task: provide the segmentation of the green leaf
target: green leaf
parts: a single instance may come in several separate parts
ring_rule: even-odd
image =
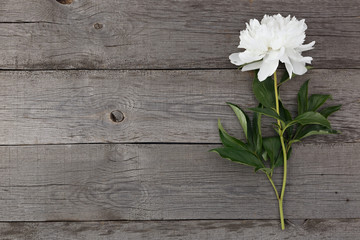
[[[318,124],[326,127],[330,129],[331,127],[329,122],[324,116],[317,112],[306,112],[298,116],[292,121],[287,123],[286,128],[296,123],[298,123],[302,125],[314,124]]]
[[[260,170],[261,171],[268,175],[271,175],[272,171],[272,169],[268,168],[259,168],[255,169],[255,172]]]
[[[251,123],[249,118],[245,112],[238,106],[229,102],[226,103],[231,107],[238,119],[244,131],[247,140],[248,138],[249,140],[249,131],[251,127]]]
[[[278,136],[275,136],[271,137],[267,137],[263,138],[263,146],[270,160],[271,166],[273,167],[277,161],[279,154],[282,149],[281,148],[281,144],[280,139]]]
[[[270,108],[275,108],[275,104],[276,104],[275,100],[274,89],[274,83],[273,78],[269,77],[265,80],[261,82],[257,79],[257,74],[255,74],[255,77],[253,81],[253,91],[256,98],[263,106]]]
[[[280,78],[280,83],[277,85],[279,86],[288,81],[289,79],[290,81],[290,78],[288,72],[285,70],[283,74],[281,80]],[[292,74],[292,78],[294,75],[295,74]]]
[[[321,110],[320,112],[326,119],[329,116],[333,113],[337,111],[341,108],[342,105],[337,105],[333,106],[327,107]]]
[[[244,165],[251,166],[257,168],[263,168],[265,167],[261,160],[258,158],[253,154],[251,152],[230,147],[222,147],[220,148],[216,148],[209,151],[216,152],[222,157],[230,160],[236,162],[240,163]]]
[[[248,148],[245,143],[240,140],[233,137],[228,134],[224,129],[221,123],[220,118],[218,121],[218,125],[220,138],[224,146],[229,147],[239,147],[245,150],[248,150]]]
[[[268,160],[268,156],[266,151],[264,151],[261,156],[262,156],[263,160],[266,161]]]
[[[263,114],[270,117],[274,118],[283,122],[284,122],[284,119],[280,116],[273,110],[269,108],[249,108],[249,110],[259,113]]]
[[[262,143],[261,124],[261,114],[259,113],[254,113],[253,118],[252,129],[253,127],[252,134],[253,139],[252,140],[255,152],[260,155],[262,151]],[[261,107],[261,104],[259,104],[259,107]]]
[[[315,111],[321,106],[330,98],[331,98],[331,95],[324,95],[318,94],[314,94],[310,96],[308,100],[308,111]]]
[[[285,108],[282,102],[283,101],[279,101],[279,108],[280,116],[287,122],[289,122],[293,120],[291,115],[288,109]],[[290,139],[292,137],[293,133],[293,126],[289,126],[285,131],[285,138]]]
[[[289,141],[288,144],[291,145],[294,143],[299,142],[301,141],[297,139],[293,139]]]
[[[308,86],[309,80],[307,80],[301,87],[298,93],[298,115],[300,115],[307,111],[308,107]]]
[[[263,139],[263,145],[266,152],[270,159],[272,169],[283,165],[283,159],[282,148],[280,138],[279,136],[275,136],[271,137],[267,137]],[[291,150],[291,146],[287,154],[288,159],[290,158]]]
[[[285,108],[282,102],[283,101],[279,101],[279,109],[280,115],[283,119],[287,121],[291,121],[292,119],[292,117],[289,110]]]
[[[313,135],[317,135],[332,134],[336,134],[339,132],[333,129],[330,129],[323,126],[317,125],[310,125],[308,126],[307,126],[301,130],[296,138],[297,139],[299,140]]]
[[[292,151],[292,147],[290,147],[287,153],[287,160],[289,160],[291,156]],[[283,165],[283,162],[280,164]]]

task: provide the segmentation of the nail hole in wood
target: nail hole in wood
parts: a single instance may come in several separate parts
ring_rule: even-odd
[[[115,110],[111,112],[110,115],[110,119],[114,122],[119,123],[117,122],[122,122],[124,119],[125,118],[123,113],[122,112],[118,110]]]
[[[55,0],[61,4],[71,4],[73,1],[74,0]]]
[[[99,23],[95,23],[94,26],[95,29],[98,30],[104,27],[103,26],[103,25]]]

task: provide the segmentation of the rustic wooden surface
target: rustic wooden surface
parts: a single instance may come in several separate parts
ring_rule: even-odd
[[[0,221],[50,221],[123,220],[162,220],[185,219],[278,219],[277,201],[270,184],[263,173],[254,174],[252,169],[220,158],[215,154],[207,151],[219,145],[139,144],[78,144],[69,145],[6,146],[0,148],[2,159],[0,172],[1,192]],[[331,218],[360,218],[359,167],[360,144],[343,144],[299,145],[294,149],[293,156],[290,161],[289,178],[285,206],[285,213],[288,219]],[[281,180],[280,175],[274,180],[280,188]],[[348,161],[347,165],[343,165],[344,158]]]
[[[316,67],[329,68],[359,68],[360,56],[353,51],[358,48],[360,23],[359,12],[359,0],[340,1],[326,0],[317,1],[315,9],[313,0],[295,0],[278,2],[266,0],[229,0],[225,1],[211,0],[202,1],[184,0],[180,1],[158,0],[110,0],[106,1],[90,0],[74,0],[72,4],[63,5],[53,0],[41,1],[33,0],[5,1],[0,6],[0,33],[0,56],[0,68],[8,69],[155,69],[202,68],[234,68],[228,60],[228,54],[237,50],[239,31],[245,27],[245,22],[254,17],[261,18],[265,13],[270,14],[280,13],[284,15],[291,14],[307,20],[309,27],[307,34],[309,42],[313,40],[317,42],[316,48],[311,53]]]
[[[352,240],[357,239],[360,233],[359,227],[360,223],[359,219],[342,220],[340,219],[324,219],[320,220],[297,220],[286,223],[287,231],[279,231],[279,223],[275,220],[238,220],[234,221],[230,220],[202,221],[123,221],[91,222],[60,222],[54,223],[50,222],[42,223],[33,222],[29,223],[0,223],[0,234],[4,240],[9,239],[44,240],[52,239],[53,240],[73,239],[82,240],[106,240],[110,239],[133,240],[143,239],[152,240],[166,239],[171,240],[185,240],[204,239],[217,240],[221,239],[232,240],[272,240],[276,239],[299,240],[305,239],[308,240],[331,239]]]
[[[328,0],[296,0],[280,1],[258,0],[197,1],[185,0],[111,0],[107,1],[87,0],[11,0],[0,3],[0,239],[276,239],[360,239],[360,178],[358,173],[360,149],[359,47],[360,41],[359,0],[338,1]],[[243,137],[235,117],[225,102],[230,101],[249,108],[255,102],[250,91],[252,75],[235,70],[228,60],[228,55],[237,50],[239,32],[250,18],[261,18],[264,13],[271,14],[279,13],[305,18],[308,25],[307,42],[316,41],[315,49],[307,53],[314,58],[314,70],[289,82],[282,90],[282,98],[289,102],[288,108],[294,110],[296,91],[305,80],[310,78],[311,93],[332,93],[333,99],[329,104],[343,103],[342,110],[330,117],[334,127],[341,131],[341,135],[315,137],[295,146],[294,154],[289,163],[289,178],[285,203],[285,214],[288,223],[286,231],[280,231],[277,204],[270,186],[262,173],[254,174],[250,168],[227,161],[208,151],[219,144],[216,126],[219,117],[227,129],[236,136]],[[279,172],[275,182],[280,188],[281,177]]]
[[[234,70],[206,70],[168,71],[68,71],[0,72],[0,94],[2,98],[0,112],[1,128],[0,143],[5,144],[33,144],[98,143],[160,142],[195,143],[220,143],[217,128],[217,119],[220,118],[228,131],[241,138],[242,131],[233,112],[224,102],[228,101],[236,103],[246,108],[255,105],[254,97],[251,90],[252,78],[250,74]],[[333,127],[341,131],[342,135],[311,138],[310,142],[342,143],[344,142],[360,142],[360,103],[359,99],[360,83],[358,79],[359,70],[312,70],[305,76],[297,77],[282,88],[281,94],[290,109],[296,109],[296,94],[302,83],[308,78],[312,79],[310,83],[310,93],[331,93],[334,99],[328,101],[328,105],[343,104],[342,111],[330,117]],[[121,110],[125,117],[122,122],[114,122],[111,118],[111,111]],[[264,134],[274,134],[272,128],[264,128]]]

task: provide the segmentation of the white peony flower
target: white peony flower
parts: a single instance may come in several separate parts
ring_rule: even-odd
[[[300,75],[304,74],[307,70],[305,66],[306,63],[311,64],[312,58],[310,57],[302,57],[301,52],[313,49],[314,41],[308,44],[303,45],[305,38],[305,31],[307,27],[304,19],[299,21],[294,17],[291,18],[290,15],[285,18],[279,14],[271,16],[265,15],[261,21],[261,23],[255,19],[251,19],[249,23],[246,23],[246,29],[240,32],[240,44],[237,48],[242,48],[246,50],[239,53],[234,53],[229,56],[231,63],[239,66],[243,64],[242,71],[246,71],[259,69],[258,76],[259,81],[263,81],[274,73],[279,65],[279,61],[285,64],[286,69],[290,77],[294,74]]]

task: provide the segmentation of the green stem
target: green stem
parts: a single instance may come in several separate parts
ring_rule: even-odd
[[[286,146],[286,153],[288,153],[291,147],[291,144],[293,144],[288,142]]]
[[[277,79],[277,75],[275,70],[274,75],[274,85],[275,97],[276,111],[278,115],[280,115],[279,112],[279,105],[278,94]],[[277,121],[279,128],[281,128],[280,121],[281,120],[277,120]]]
[[[273,180],[272,180],[271,176],[268,175],[270,174],[266,174],[275,192],[277,198],[279,201],[279,195],[275,185],[274,184]]]
[[[287,153],[286,148],[284,142],[283,136],[283,132],[281,132],[280,139],[282,147],[283,153],[284,166],[283,179],[283,183],[280,197],[279,202],[280,213],[281,223],[281,227],[283,231],[285,228],[283,212],[283,202],[285,190],[286,185],[287,173]]]
[[[285,228],[284,216],[283,211],[283,201],[281,200],[277,201],[279,202],[279,209],[281,224],[281,229],[284,230]]]
[[[283,210],[283,202],[286,184],[287,172],[287,153],[284,141],[282,127],[279,120],[278,119],[279,134],[282,148],[284,164],[283,181],[282,188],[280,196],[280,198],[278,197],[279,204],[279,208],[281,224],[281,229],[284,230],[285,228],[285,224]],[[274,86],[276,107],[276,111],[280,116],[279,107],[279,101],[277,79],[277,75],[275,70],[274,75]]]

